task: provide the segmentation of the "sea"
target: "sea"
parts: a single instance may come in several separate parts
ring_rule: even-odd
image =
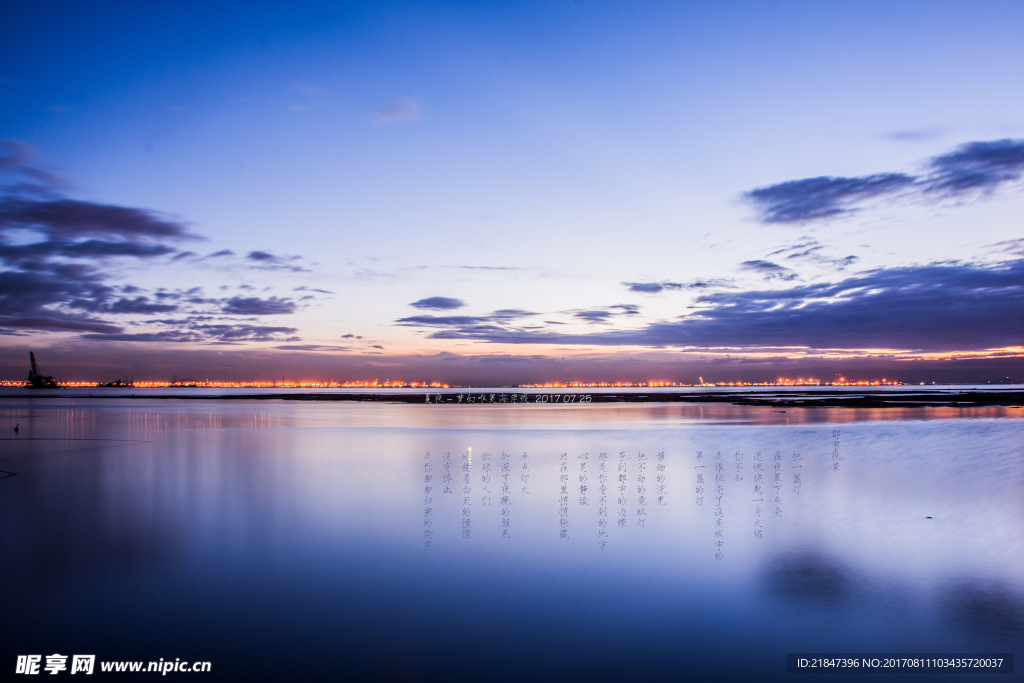
[[[40,675],[70,675],[74,656],[94,656],[94,677],[122,679],[160,676],[213,681],[647,681],[990,680],[999,658],[998,680],[1021,680],[1024,609],[1024,409],[1015,407],[805,408],[698,403],[486,400],[453,404],[281,400],[243,391],[123,389],[35,392],[7,389],[0,396],[0,680],[19,680],[35,661]],[[533,390],[488,389],[472,393],[510,396]],[[970,671],[953,670],[950,661],[972,661]]]

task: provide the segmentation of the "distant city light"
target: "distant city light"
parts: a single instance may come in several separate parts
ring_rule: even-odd
[[[113,388],[165,388],[184,387],[207,388],[374,388],[425,388],[440,389],[449,388],[448,384],[436,382],[407,382],[395,380],[349,381],[245,381],[241,382],[187,379],[175,381],[136,381],[123,384]],[[92,381],[58,381],[59,386],[64,388],[101,387],[103,383]],[[25,387],[25,380],[0,380],[0,387]]]
[[[436,389],[465,388],[470,385],[455,385],[439,382],[391,380],[301,381],[226,381],[185,379],[173,381],[137,381],[114,385],[93,381],[57,381],[60,388],[78,388],[101,387],[126,389],[133,388],[205,388],[301,389]],[[512,388],[533,389],[579,389],[602,388],[607,389],[695,387],[715,388],[721,387],[858,386],[900,386],[910,384],[935,384],[935,382],[905,382],[886,378],[876,379],[849,379],[837,374],[833,381],[828,382],[812,377],[780,377],[772,381],[755,382],[739,381],[709,381],[699,378],[699,383],[690,383],[665,380],[655,380],[644,382],[550,382],[502,385]],[[0,387],[17,388],[27,387],[24,379],[0,380]]]

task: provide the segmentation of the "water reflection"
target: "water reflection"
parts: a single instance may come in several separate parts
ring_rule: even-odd
[[[1007,585],[970,582],[957,585],[949,589],[944,596],[944,612],[949,621],[957,627],[990,639],[1019,643],[1024,642],[1024,597]]]
[[[675,405],[463,407],[387,405],[59,399],[0,402],[0,425],[21,423],[20,437],[0,441],[0,469],[19,472],[0,481],[0,581],[15,587],[0,618],[0,656],[89,647],[105,658],[182,656],[213,661],[239,679],[332,679],[338,674],[321,653],[344,657],[352,677],[418,676],[425,680],[635,676],[733,678],[744,675],[769,681],[787,652],[818,649],[960,651],[1020,642],[1024,629],[1021,517],[1024,510],[1020,419],[939,419],[918,411],[901,420],[856,420],[856,410],[828,420],[823,411],[777,413],[726,406]],[[746,657],[708,658],[735,642],[756,643]]]
[[[796,555],[779,558],[769,564],[765,573],[766,584],[771,592],[787,600],[803,605],[838,606],[851,599],[853,592],[853,582],[848,571],[836,558],[812,553],[802,553]]]
[[[18,580],[45,592],[51,591],[75,576],[133,569],[167,560],[176,554],[178,519],[161,515],[158,500],[140,496],[110,495],[115,491],[122,493],[133,486],[129,472],[97,462],[89,456],[104,447],[93,444],[73,450],[73,444],[56,441],[46,444],[50,449],[24,449],[16,462],[21,476],[4,489],[0,502],[5,529],[17,529],[21,542],[5,545],[4,558],[7,572]],[[49,456],[40,464],[30,465],[25,458]],[[9,443],[4,455],[13,455]],[[115,448],[120,444],[105,444],[105,448]]]

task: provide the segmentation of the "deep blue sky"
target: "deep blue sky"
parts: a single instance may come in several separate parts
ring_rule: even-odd
[[[564,1],[522,3],[373,3],[277,5],[7,3],[0,55],[0,182],[0,326],[3,363],[16,376],[27,348],[42,349],[71,374],[101,374],[127,365],[159,376],[180,365],[236,376],[407,374],[456,382],[461,374],[514,382],[531,364],[553,379],[692,379],[704,367],[722,368],[716,379],[766,379],[793,371],[876,371],[879,356],[890,359],[984,358],[988,375],[1017,367],[1024,324],[1021,213],[1024,166],[1023,7],[1020,3],[625,3]]]

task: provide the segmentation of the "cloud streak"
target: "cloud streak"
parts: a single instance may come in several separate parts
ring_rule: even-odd
[[[185,223],[150,210],[77,200],[60,196],[61,180],[51,172],[31,166],[34,150],[26,144],[8,140],[0,143],[0,257],[0,333],[61,332],[84,333],[81,338],[99,340],[237,343],[243,341],[296,341],[295,328],[269,326],[231,320],[229,316],[255,317],[293,314],[299,305],[290,298],[256,297],[204,298],[198,286],[186,291],[158,290],[152,294],[130,285],[113,284],[110,272],[112,262],[149,263],[164,256],[173,261],[196,255],[178,249],[183,242],[203,240]],[[303,270],[292,263],[299,257],[281,257],[265,251],[253,251],[246,258],[256,268]],[[168,327],[160,331],[133,332],[124,328],[129,324]],[[143,316],[142,322],[120,323],[121,316]],[[232,256],[232,252],[223,249],[210,257]],[[158,314],[169,316],[159,321],[149,317]]]
[[[296,256],[282,256],[276,255],[271,252],[262,250],[255,250],[248,253],[245,258],[256,268],[264,270],[288,270],[294,272],[309,272],[308,269],[302,267],[295,264],[302,257]],[[220,256],[222,252],[219,252],[210,256]]]
[[[657,294],[670,291],[697,290],[705,290],[715,288],[729,288],[733,287],[732,281],[728,279],[715,278],[713,279],[694,280],[687,283],[681,283],[668,281],[656,282],[626,282],[620,283],[632,292],[646,294]]]
[[[948,197],[960,197],[977,191],[991,192],[1003,184],[1020,180],[1024,172],[1024,140],[1005,139],[996,141],[966,143],[950,153],[933,158],[929,165],[929,174],[923,181],[926,191],[930,193]]]
[[[852,178],[840,177],[820,177],[789,181],[749,191],[745,196],[761,210],[761,221],[767,223],[794,223],[835,217],[853,212],[856,203],[909,188],[915,183],[914,177],[904,174],[878,174],[869,176]]]
[[[517,330],[511,324],[522,318],[538,315],[534,313],[518,309],[504,309],[493,312],[490,316],[446,316],[420,315],[401,318],[395,321],[396,325],[407,327],[434,328],[442,328],[437,332],[430,334],[430,338],[458,338],[447,336],[449,332],[456,330],[467,335],[471,338],[487,339],[491,337],[499,337],[509,334],[515,334]]]
[[[628,304],[619,304],[601,308],[577,311],[572,312],[573,317],[589,323],[605,323],[610,322],[615,316],[626,316],[639,315],[639,306]]]
[[[769,253],[768,257],[784,255],[785,260],[804,261],[841,270],[845,269],[859,260],[858,256],[850,255],[840,258],[831,258],[824,255],[825,246],[813,239],[794,244],[781,247]]]
[[[778,280],[787,281],[798,279],[798,275],[789,269],[769,261],[763,260],[750,260],[740,263],[740,269],[743,270],[753,272],[760,276],[766,281]]]
[[[301,337],[295,336],[297,329],[289,327],[239,324],[196,324],[180,329],[170,330],[148,333],[109,333],[83,334],[81,338],[96,341],[146,342],[166,343],[209,343],[280,342],[301,341]]]
[[[757,208],[761,222],[769,224],[792,224],[836,218],[856,212],[871,200],[904,195],[931,200],[966,200],[991,193],[1003,185],[1019,181],[1024,175],[1024,140],[1002,139],[1003,140],[968,142],[945,154],[931,158],[926,162],[923,173],[916,175],[904,173],[884,173],[855,177],[822,176],[788,181],[748,191],[742,196]]]
[[[429,336],[440,339],[466,339],[492,343],[721,348],[889,349],[934,352],[987,349],[1021,344],[1024,328],[1024,258],[992,266],[956,263],[939,263],[871,271],[833,283],[820,283],[786,289],[711,293],[697,299],[700,310],[673,321],[657,322],[636,330],[613,330],[588,334],[565,334],[546,329],[527,329],[480,318],[453,317],[432,319],[431,327],[440,328]],[[421,325],[421,321],[411,317],[400,324]]]
[[[465,302],[459,299],[441,296],[437,296],[419,300],[408,305],[423,310],[452,310],[466,306]]]
[[[227,314],[234,315],[257,316],[291,314],[296,311],[296,304],[291,299],[272,297],[265,299],[255,297],[234,297],[225,301],[222,306],[222,311]]]
[[[45,201],[14,197],[9,197],[0,202],[0,228],[7,229],[17,228],[38,230],[55,240],[64,240],[86,237],[118,238],[134,242],[153,239],[199,239],[198,235],[190,234],[184,224],[161,217],[153,212],[140,209],[93,203],[69,199]]]
[[[623,282],[622,284],[627,287],[629,291],[647,294],[656,294],[665,291],[677,291],[683,289],[684,285],[680,283],[670,282]]]
[[[422,119],[422,113],[418,103],[408,97],[407,98],[394,102],[376,111],[373,117],[375,122],[379,124],[390,124],[416,121]]]

